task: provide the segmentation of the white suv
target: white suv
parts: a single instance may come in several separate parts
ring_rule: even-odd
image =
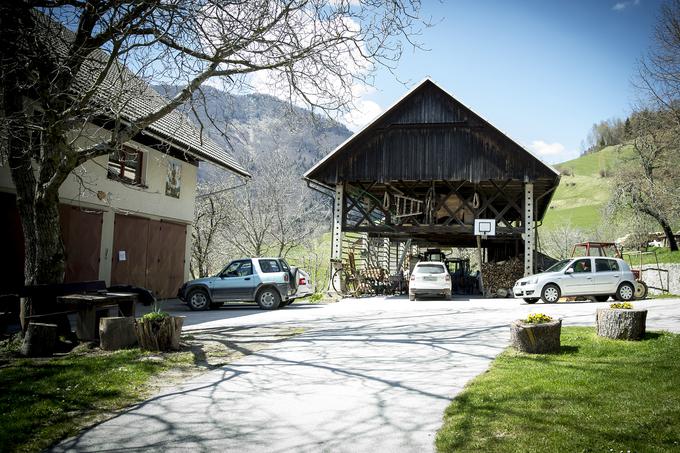
[[[514,297],[523,299],[528,303],[536,303],[540,297],[545,303],[554,303],[564,296],[592,296],[598,301],[605,302],[610,296],[622,301],[634,300],[635,294],[635,277],[627,263],[623,259],[604,257],[581,256],[560,261],[544,272],[518,280],[513,289]]]
[[[447,299],[450,298],[452,289],[451,278],[444,263],[440,262],[426,261],[422,262],[418,262],[412,271],[409,282],[409,298],[412,302],[419,296],[442,296]]]

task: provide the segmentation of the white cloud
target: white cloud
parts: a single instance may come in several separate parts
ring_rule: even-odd
[[[560,154],[564,152],[566,148],[562,144],[557,142],[553,143],[547,143],[542,140],[533,140],[530,146],[531,150],[540,156],[552,156]]]
[[[358,101],[355,101],[355,108],[343,116],[342,120],[349,129],[356,132],[362,128],[378,116],[382,112],[382,108],[375,102],[370,100],[359,99]]]
[[[631,6],[636,6],[640,4],[640,0],[630,0],[626,1],[616,2],[612,8],[612,10],[617,11],[621,11]]]
[[[577,150],[568,150],[565,146],[558,142],[548,143],[542,140],[535,140],[527,147],[541,159],[549,163],[554,163],[563,162],[578,157],[579,154]]]
[[[248,85],[256,92],[272,95],[281,99],[290,100],[298,106],[307,107],[310,101],[318,105],[327,105],[331,104],[342,105],[339,110],[329,109],[329,113],[353,131],[359,130],[383,111],[380,105],[368,98],[376,89],[367,83],[369,73],[373,70],[372,63],[364,59],[362,55],[369,52],[364,48],[358,48],[351,43],[348,45],[339,45],[337,49],[331,52],[339,66],[330,71],[320,67],[305,68],[301,71],[317,76],[297,77],[296,87],[306,93],[304,98],[297,93],[291,91],[288,78],[285,73],[279,70],[265,70],[254,72],[248,76]],[[360,32],[360,24],[352,18],[341,18],[337,24],[342,32],[350,35]],[[302,27],[301,35],[310,37],[317,33],[316,28],[307,23],[309,30]],[[342,73],[338,73],[339,67],[343,68]]]

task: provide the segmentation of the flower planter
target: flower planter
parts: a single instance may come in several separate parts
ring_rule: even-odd
[[[525,322],[522,320],[516,320],[511,325],[511,345],[518,350],[522,352],[540,354],[560,351],[561,319],[548,322],[534,324]]]
[[[596,312],[597,335],[613,339],[640,340],[645,336],[647,309],[642,309],[599,308]]]
[[[163,318],[151,320],[137,319],[135,322],[135,330],[139,344],[141,349],[152,351],[164,351],[179,350],[179,341],[184,319],[184,316],[168,316]]]

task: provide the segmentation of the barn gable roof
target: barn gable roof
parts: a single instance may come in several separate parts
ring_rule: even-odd
[[[474,182],[489,180],[543,181],[548,186],[556,185],[559,179],[559,173],[489,123],[436,84],[428,77],[408,92],[371,123],[344,142],[305,173],[304,178],[329,186],[345,181],[373,181],[384,182],[400,180],[420,181],[429,180],[469,181]]]

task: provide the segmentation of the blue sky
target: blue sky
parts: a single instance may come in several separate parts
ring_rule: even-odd
[[[514,139],[550,163],[560,162],[578,156],[581,142],[594,122],[613,117],[625,117],[636,99],[631,81],[636,72],[636,62],[651,45],[653,30],[659,12],[660,0],[615,1],[601,0],[548,1],[532,0],[424,1],[423,12],[437,25],[425,30],[420,40],[429,51],[406,50],[395,73],[410,87],[428,76],[469,107]],[[374,90],[364,95],[358,105],[368,117],[387,107],[408,90],[387,71],[379,71]]]

